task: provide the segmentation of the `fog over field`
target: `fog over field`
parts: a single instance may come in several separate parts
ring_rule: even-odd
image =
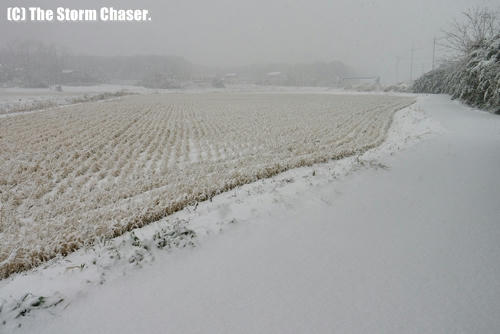
[[[91,0],[77,3],[58,0],[41,0],[34,4],[30,2],[5,0],[2,6],[39,6],[43,8],[69,7],[74,8],[99,8],[103,6],[112,6],[116,8],[146,8],[151,12],[152,21],[136,23],[109,23],[103,22],[71,23],[28,23],[14,24],[5,20],[5,13],[0,14],[0,44],[14,40],[31,39],[66,46],[75,52],[93,55],[117,55],[156,54],[181,56],[196,64],[224,67],[261,63],[302,63],[340,61],[356,69],[359,75],[379,76],[385,84],[409,79],[410,74],[411,48],[414,47],[413,78],[432,68],[432,41],[446,23],[468,7],[479,6],[495,7],[495,0],[430,0],[414,1],[384,0],[321,0],[309,1],[265,0],[243,1],[221,0],[205,1],[201,0],[187,1],[176,0],[158,1],[111,0],[104,3],[99,0]]]

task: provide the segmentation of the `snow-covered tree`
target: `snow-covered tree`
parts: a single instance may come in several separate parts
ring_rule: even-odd
[[[454,19],[448,28],[443,30],[444,36],[442,46],[453,52],[455,57],[461,58],[469,54],[474,49],[482,45],[500,32],[500,15],[498,10],[482,7],[474,7],[463,12],[462,20]]]
[[[413,92],[424,93],[444,93],[449,94],[454,98],[458,98],[470,105],[490,110],[496,113],[500,113],[500,32],[499,34],[475,47],[461,60],[449,63],[425,74],[414,82],[413,87]]]

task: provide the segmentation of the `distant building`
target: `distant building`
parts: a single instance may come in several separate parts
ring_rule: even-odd
[[[100,82],[100,80],[86,72],[78,70],[72,69],[62,69],[58,77],[57,84],[74,85],[87,85],[94,84]]]
[[[224,76],[224,83],[229,84],[233,84],[237,82],[238,80],[238,74],[236,73],[226,73]]]
[[[212,86],[215,88],[225,88],[224,80],[220,78],[214,78],[212,81]]]
[[[281,72],[277,71],[273,71],[275,72],[270,72],[266,73],[266,75],[263,81],[264,84],[267,85],[282,85],[284,84],[286,80],[286,76]]]

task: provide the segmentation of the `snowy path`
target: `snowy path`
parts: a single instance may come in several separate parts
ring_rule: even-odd
[[[468,109],[442,96],[419,98],[419,105],[447,130],[443,133],[381,160],[391,169],[362,169],[330,183],[310,187],[307,192],[278,198],[280,208],[254,207],[255,219],[236,224],[196,248],[158,256],[153,264],[83,294],[56,317],[39,318],[22,326],[17,332],[58,333],[410,333],[498,333],[500,329],[500,117]]]

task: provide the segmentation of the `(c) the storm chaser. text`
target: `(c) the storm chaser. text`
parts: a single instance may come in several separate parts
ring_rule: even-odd
[[[102,21],[107,22],[151,21],[151,16],[148,9],[116,9],[112,7],[103,7],[98,10],[96,9],[73,9],[61,7],[58,7],[55,11],[51,9],[45,9],[38,7],[9,7],[7,10],[7,19],[10,21],[26,21],[49,22],[55,21],[64,22]]]

